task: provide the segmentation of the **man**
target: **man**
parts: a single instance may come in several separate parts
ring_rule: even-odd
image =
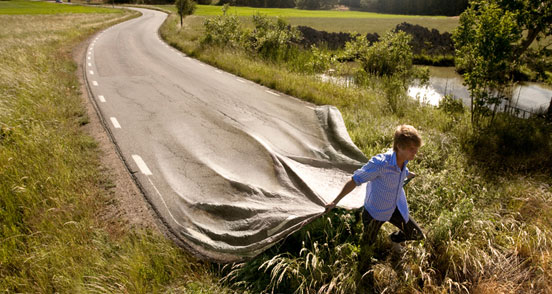
[[[352,191],[355,187],[367,182],[365,203],[362,217],[364,228],[362,249],[373,244],[382,225],[388,220],[400,230],[389,235],[392,242],[398,243],[408,240],[417,240],[424,239],[424,235],[421,229],[409,215],[408,206],[402,185],[405,179],[412,179],[416,175],[410,172],[406,166],[408,162],[414,158],[422,144],[422,140],[416,129],[409,125],[400,125],[395,129],[393,149],[385,153],[379,154],[371,158],[369,162],[361,168],[354,172],[351,180],[347,182],[335,200],[326,205],[326,211],[333,209],[342,198]]]

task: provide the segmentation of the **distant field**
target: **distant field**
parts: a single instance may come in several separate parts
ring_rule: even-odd
[[[119,13],[122,11],[105,8],[87,7],[88,6],[72,5],[51,2],[35,1],[12,0],[10,1],[0,1],[0,14],[6,15],[41,14],[52,14],[75,13]]]
[[[347,32],[370,33],[377,33],[381,35],[386,32],[396,27],[396,25],[405,22],[420,25],[432,29],[436,29],[440,32],[452,32],[458,25],[458,20],[453,18],[434,18],[426,17],[402,18],[399,17],[395,18],[366,18],[358,19],[354,18],[350,19],[342,18],[285,18],[292,25],[302,25],[312,27],[316,29],[331,32]]]
[[[380,35],[393,28],[398,24],[404,22],[421,25],[433,29],[437,29],[441,32],[451,32],[458,24],[458,18],[454,17],[436,16],[424,16],[381,14],[368,12],[348,11],[330,11],[289,9],[269,8],[235,7],[231,7],[228,13],[237,15],[241,17],[248,18],[257,13],[273,17],[282,17],[288,21],[291,25],[303,25],[330,32],[345,32],[372,33],[376,32]],[[213,16],[222,14],[222,6],[202,5],[197,5],[195,15],[202,16]],[[160,5],[159,7],[175,12],[176,11],[174,5]]]
[[[297,17],[306,18],[304,17],[313,18],[390,18],[417,18],[420,16],[406,15],[380,14],[368,12],[350,11],[320,10],[303,10],[291,8],[265,8],[243,7],[231,7],[227,13],[231,14],[235,14],[239,16],[250,16],[258,13],[256,12],[270,16],[279,16],[288,18]],[[222,6],[206,5],[198,5],[195,14],[209,16],[222,14]],[[434,18],[447,18],[442,16],[431,17]]]

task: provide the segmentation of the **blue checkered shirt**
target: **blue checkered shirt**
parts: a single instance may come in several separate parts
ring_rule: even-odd
[[[406,223],[409,219],[408,205],[402,184],[409,172],[406,167],[407,161],[404,164],[405,168],[402,170],[397,166],[396,153],[392,150],[385,153],[379,154],[371,158],[368,163],[354,172],[353,179],[357,186],[367,182],[366,191],[366,195],[364,207],[374,219],[381,221],[388,221],[391,217],[397,206]]]

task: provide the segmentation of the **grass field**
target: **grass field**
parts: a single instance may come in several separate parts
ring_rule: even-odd
[[[383,14],[369,12],[349,11],[319,10],[304,10],[292,8],[266,8],[244,7],[238,7],[232,6],[226,13],[241,16],[251,16],[258,13],[275,17],[277,16],[287,18],[293,17],[310,18],[352,18],[356,19],[369,18],[397,18],[401,19],[418,18],[420,16],[405,15]],[[195,13],[196,15],[209,16],[222,15],[222,6],[206,5],[197,5]],[[430,18],[447,18],[442,16],[436,16],[434,17],[427,17]]]
[[[7,1],[0,1],[0,14],[7,15],[36,14],[56,14],[79,13],[79,14],[86,13],[120,13],[120,11],[111,9],[104,8],[90,7],[78,5],[71,5],[40,1],[12,0]]]
[[[292,9],[258,8],[243,7],[231,7],[227,13],[231,14],[235,14],[247,20],[253,15],[258,13],[272,17],[281,17],[287,20],[291,25],[303,25],[330,32],[347,32],[370,33],[376,32],[381,35],[385,32],[393,28],[398,24],[404,22],[421,25],[433,29],[437,29],[441,32],[451,32],[458,24],[458,19],[454,17],[434,16],[436,17],[421,16],[381,14],[368,12],[348,11],[319,11]],[[222,14],[221,6],[203,5],[198,5],[194,15],[208,17]],[[159,5],[160,8],[175,12],[174,5]]]
[[[97,31],[138,15],[134,12],[86,7],[87,13],[73,13],[80,8],[65,5],[26,3],[18,1],[18,13],[31,15],[0,15],[0,293],[219,293],[224,292],[216,283],[216,276],[212,275],[208,265],[196,261],[159,233],[130,227],[118,217],[106,218],[106,208],[116,201],[111,193],[112,180],[100,163],[101,153],[96,142],[81,128],[89,122],[83,102],[72,54],[73,48]],[[64,10],[62,14],[52,14],[51,6]],[[6,7],[12,4],[0,0],[0,6]]]

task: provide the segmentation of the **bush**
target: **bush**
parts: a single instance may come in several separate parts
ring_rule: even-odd
[[[412,60],[413,55],[409,43],[411,37],[403,32],[388,32],[380,41],[376,42],[370,46],[369,42],[364,36],[358,35],[352,42],[348,42],[345,47],[345,55],[352,57],[361,63],[363,70],[367,73],[378,76],[391,76],[399,74],[401,75],[405,74],[411,70],[413,65]]]
[[[304,70],[305,71],[316,73],[323,72],[329,69],[337,63],[336,57],[329,52],[324,50],[322,50],[313,45],[310,52],[309,57],[310,57],[308,61],[305,65]]]
[[[470,135],[465,139],[463,144],[469,155],[484,167],[489,170],[514,171],[522,171],[526,172],[542,170],[549,171],[552,166],[552,159],[549,154],[552,154],[552,126],[546,123],[540,118],[535,118],[523,119],[500,113],[494,123],[485,129]]]
[[[465,109],[462,100],[458,99],[455,98],[450,95],[445,95],[439,102],[438,108],[441,109],[447,113],[452,114],[460,113],[464,113]]]
[[[281,18],[277,18],[275,22],[271,22],[267,17],[259,14],[253,16],[252,20],[255,27],[252,32],[248,33],[249,37],[245,41],[245,46],[261,56],[261,57],[273,60],[286,60],[292,46],[292,41],[300,39],[300,34],[296,29],[292,28]]]
[[[229,15],[223,15],[212,18],[207,18],[204,23],[205,33],[204,31],[204,36],[201,42],[204,46],[205,44],[214,45],[220,47],[236,47],[240,46],[243,32],[242,31],[240,21],[236,15]]]

